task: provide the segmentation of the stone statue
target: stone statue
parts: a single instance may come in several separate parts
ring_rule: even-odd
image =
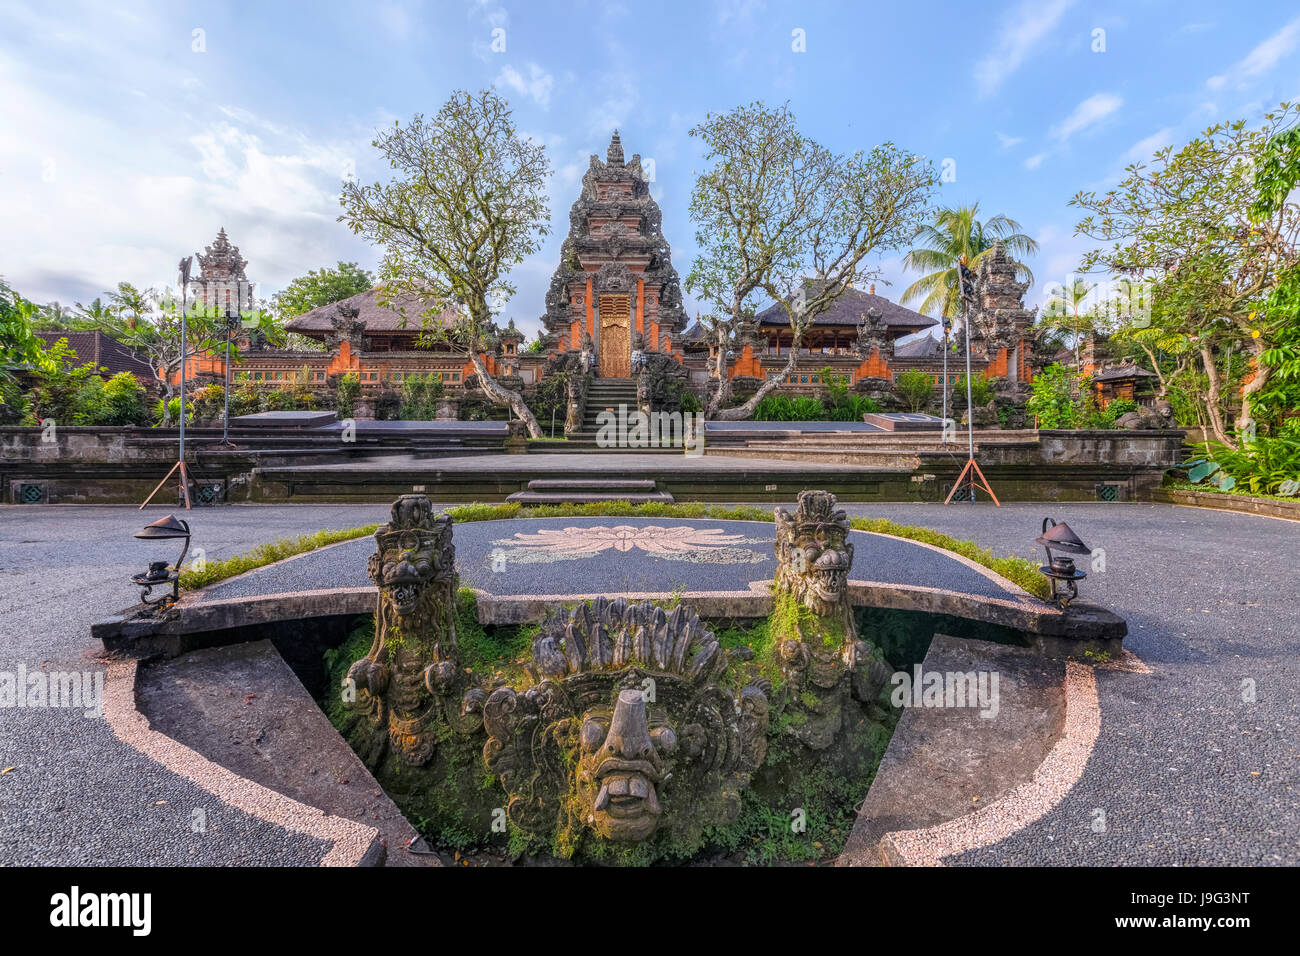
[[[514,824],[533,834],[560,834],[570,843],[585,829],[604,839],[623,842],[646,840],[659,832],[682,841],[696,840],[703,827],[733,821],[740,811],[740,794],[765,757],[768,710],[765,681],[759,679],[735,691],[730,658],[692,610],[680,606],[669,614],[653,604],[602,599],[561,611],[545,623],[533,644],[531,669],[535,682],[526,689],[507,686],[495,688],[482,706],[488,738],[483,757],[508,794],[507,815]]]
[[[774,588],[777,604],[773,634],[784,680],[783,710],[800,715],[788,728],[802,743],[818,751],[832,745],[843,724],[843,715],[849,696],[862,703],[872,703],[894,670],[874,646],[860,639],[847,587],[854,554],[847,517],[832,493],[810,490],[799,493],[794,516],[781,507],[775,508],[776,530],[775,551],[778,564]]]
[[[684,855],[708,844],[716,829],[739,820],[744,793],[771,812],[789,813],[792,782],[833,774],[834,786],[816,800],[860,799],[888,740],[890,714],[876,705],[892,669],[872,643],[859,637],[847,585],[854,551],[845,514],[827,492],[805,491],[793,516],[777,508],[777,607],[768,624],[772,640],[726,650],[692,609],[598,598],[559,610],[541,624],[526,656],[485,667],[466,668],[457,643],[455,558],[450,517],[436,514],[424,495],[402,495],[393,506],[391,520],[377,531],[369,571],[378,588],[373,644],[342,681],[350,710],[339,728],[403,809],[436,828],[453,825],[460,832],[521,834],[559,856],[607,861],[618,846],[642,859]]]
[[[402,495],[393,505],[390,521],[375,532],[377,551],[369,559],[369,574],[378,587],[374,641],[368,654],[352,665],[344,682],[344,695],[355,695],[353,706],[363,712],[373,733],[358,747],[367,763],[375,765],[390,747],[407,764],[419,766],[429,761],[438,743],[432,724],[442,717],[455,724],[459,719],[460,671],[456,664],[455,599],[458,584],[450,517],[434,515],[429,499],[422,495]]]

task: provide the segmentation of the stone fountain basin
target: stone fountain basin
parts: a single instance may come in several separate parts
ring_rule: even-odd
[[[122,728],[148,724],[146,752],[165,763],[181,751],[198,760],[187,775],[224,793],[246,787],[251,808],[286,800],[298,815],[313,812],[354,825],[339,842],[365,851],[333,852],[333,862],[420,865],[438,858],[406,851],[414,831],[319,709],[310,691],[323,683],[322,654],[373,613],[377,592],[359,572],[375,545],[368,537],[297,556],[188,595],[162,620],[140,621],[123,612],[94,628],[109,650],[153,661],[117,674],[132,685],[118,716]],[[1089,700],[1080,687],[1077,659],[1089,651],[1121,656],[1125,622],[1104,609],[1079,602],[1066,614],[975,563],[935,547],[856,530],[851,600],[860,607],[934,618],[924,668],[999,671],[1012,720],[982,721],[972,712],[915,709],[904,712],[839,864],[942,863],[941,844],[951,856],[1028,818],[1018,803],[1050,805],[1053,797],[1032,790],[1040,769],[1064,746],[1077,763],[1081,720],[1087,729]],[[454,527],[461,582],[477,591],[479,620],[486,625],[515,625],[539,620],[552,608],[603,593],[641,600],[678,598],[710,621],[751,620],[771,613],[771,524],[702,520],[565,518],[467,523]],[[973,633],[999,632],[1002,643],[947,636],[966,623]]]

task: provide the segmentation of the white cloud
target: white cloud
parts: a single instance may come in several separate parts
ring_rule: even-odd
[[[1051,135],[1058,140],[1064,142],[1077,133],[1104,120],[1123,106],[1123,99],[1117,95],[1106,93],[1097,93],[1078,104],[1068,117],[1061,123],[1052,128]]]
[[[502,68],[493,85],[507,87],[521,94],[528,96],[545,109],[549,106],[551,94],[554,86],[554,77],[534,62],[527,65],[529,75],[527,79],[517,70],[508,65]]]
[[[1173,139],[1173,128],[1165,127],[1134,144],[1127,152],[1124,157],[1125,163],[1148,162],[1154,153],[1172,143]]]
[[[1047,2],[1028,0],[1013,13],[1009,15],[999,35],[996,47],[976,64],[974,73],[980,96],[987,96],[996,91],[1006,79],[1018,69],[1029,56],[1041,48],[1046,37],[1058,24],[1074,0],[1047,0]]]
[[[1009,136],[1000,132],[996,134],[1002,149],[1008,149],[1023,142],[1023,137],[1015,137]]]
[[[1223,73],[1212,76],[1205,83],[1210,90],[1221,90],[1231,81],[1243,89],[1248,82],[1272,70],[1280,62],[1294,52],[1300,43],[1300,17],[1297,17],[1256,46],[1240,61]]]
[[[1028,157],[1023,164],[1026,169],[1033,170],[1038,169],[1049,154],[1046,152],[1041,152]]]

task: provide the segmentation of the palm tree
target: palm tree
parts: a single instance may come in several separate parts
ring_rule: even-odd
[[[925,274],[902,292],[902,303],[908,303],[920,299],[919,311],[925,314],[952,317],[960,310],[957,279],[959,259],[964,256],[968,268],[974,270],[983,256],[999,241],[1013,258],[1036,252],[1039,245],[1021,231],[1020,223],[1001,214],[982,222],[978,218],[978,203],[971,206],[943,207],[937,210],[932,223],[920,227],[913,241],[919,244],[905,256],[904,267]],[[1017,260],[1016,271],[1018,280],[1032,282],[1033,276],[1029,268]]]
[[[1063,329],[1068,329],[1072,336],[1076,370],[1079,366],[1081,342],[1086,331],[1093,331],[1097,322],[1094,316],[1080,316],[1079,308],[1096,287],[1096,283],[1090,283],[1077,277],[1068,285],[1063,285],[1054,291],[1045,309],[1043,323]]]

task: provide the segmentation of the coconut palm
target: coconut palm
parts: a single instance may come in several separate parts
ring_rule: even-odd
[[[1097,286],[1076,276],[1068,285],[1062,285],[1054,289],[1045,307],[1041,323],[1069,332],[1073,342],[1076,368],[1079,363],[1081,341],[1087,332],[1094,331],[1100,319],[1094,314],[1080,315],[1080,307]]]
[[[1017,257],[1036,252],[1039,245],[1021,231],[1020,223],[1001,214],[982,222],[978,218],[979,207],[977,203],[971,206],[943,207],[937,210],[932,223],[922,226],[912,241],[918,244],[904,258],[904,267],[925,273],[902,293],[903,304],[921,300],[918,311],[930,315],[954,317],[960,308],[957,278],[959,259],[964,256],[968,268],[974,270],[982,257],[992,250],[995,243],[1000,241],[1016,265],[1017,278],[1021,281],[1033,282],[1032,272]]]

